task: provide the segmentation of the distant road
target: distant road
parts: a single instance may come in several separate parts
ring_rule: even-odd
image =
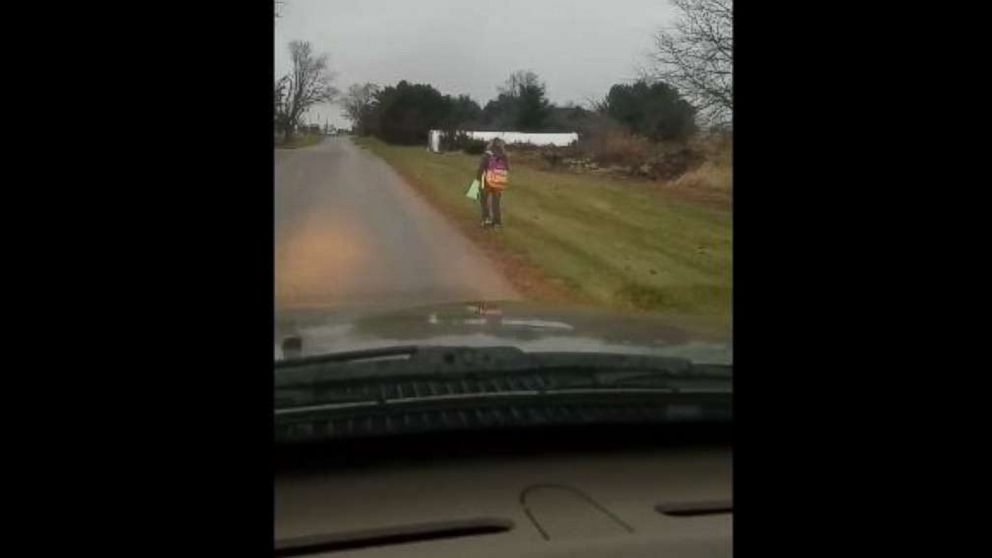
[[[459,231],[425,202],[384,162],[354,145],[347,137],[334,137],[312,147],[289,150],[275,149],[275,276],[277,309],[386,303],[416,304],[476,300],[502,300],[520,298],[495,268]]]

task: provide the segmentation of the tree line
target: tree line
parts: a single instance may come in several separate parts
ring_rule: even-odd
[[[713,127],[729,126],[732,121],[732,0],[671,0],[681,13],[672,27],[658,31],[650,65],[635,82],[614,84],[604,96],[586,106],[556,106],[547,99],[547,85],[531,70],[514,71],[497,89],[499,95],[482,106],[468,95],[447,96],[431,85],[402,80],[394,85],[354,84],[342,95],[331,85],[333,76],[328,68],[326,55],[315,55],[309,43],[295,41],[289,44],[294,69],[275,82],[275,127],[289,139],[297,129],[304,113],[318,103],[338,102],[357,135],[373,135],[393,144],[425,143],[430,129],[508,130],[530,132],[581,131],[613,123],[652,140],[684,140],[702,126]]]
[[[373,135],[390,143],[413,144],[426,141],[429,130],[508,130],[528,132],[553,132],[572,131],[597,125],[607,120],[629,128],[632,132],[654,140],[673,140],[684,139],[696,131],[696,108],[682,97],[676,89],[665,82],[640,80],[630,84],[615,84],[602,100],[593,103],[591,107],[557,106],[547,100],[545,84],[532,71],[519,71],[511,74],[500,88],[498,96],[482,107],[467,95],[452,96],[443,94],[429,84],[413,84],[405,81],[383,88],[371,83],[352,85],[342,98],[343,115],[354,124],[354,132],[361,135]]]
[[[513,73],[499,89],[499,95],[483,107],[468,95],[453,96],[444,94],[430,84],[419,84],[401,80],[395,85],[383,87],[370,83],[352,85],[342,98],[343,115],[353,123],[355,132],[362,135],[374,135],[390,143],[410,144],[424,142],[430,129],[512,130],[534,132],[547,131],[561,125],[553,117],[554,108],[547,98],[545,85],[532,71],[519,71]]]

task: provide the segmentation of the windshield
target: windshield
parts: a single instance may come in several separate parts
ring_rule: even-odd
[[[275,292],[274,357],[277,362],[394,347],[512,348],[526,354],[636,355],[675,359],[696,365],[732,365],[731,345],[732,2],[727,0],[621,0],[576,8],[571,2],[507,0],[490,6],[455,0],[333,2],[290,0],[276,3],[274,23],[274,206]],[[283,401],[313,399],[295,392]]]

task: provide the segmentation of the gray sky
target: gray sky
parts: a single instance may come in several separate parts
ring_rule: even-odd
[[[369,81],[386,86],[402,80],[431,84],[445,94],[468,94],[482,106],[497,95],[496,87],[517,69],[532,69],[546,84],[549,98],[560,105],[572,100],[580,105],[589,97],[603,97],[612,84],[632,79],[651,46],[651,35],[659,26],[671,23],[676,12],[666,0],[504,0],[487,2],[467,0],[288,0],[275,24],[275,75],[284,75],[290,66],[287,43],[295,39],[311,41],[316,52],[328,52],[330,65],[336,73],[335,86],[343,91],[351,84]],[[325,117],[334,126],[350,125],[340,114],[340,107],[331,105],[312,110],[305,120],[323,123]]]

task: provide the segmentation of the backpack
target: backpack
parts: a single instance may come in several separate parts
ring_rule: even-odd
[[[488,160],[485,175],[485,186],[491,188],[498,190],[502,190],[506,188],[508,179],[508,171],[506,161],[491,155]]]

